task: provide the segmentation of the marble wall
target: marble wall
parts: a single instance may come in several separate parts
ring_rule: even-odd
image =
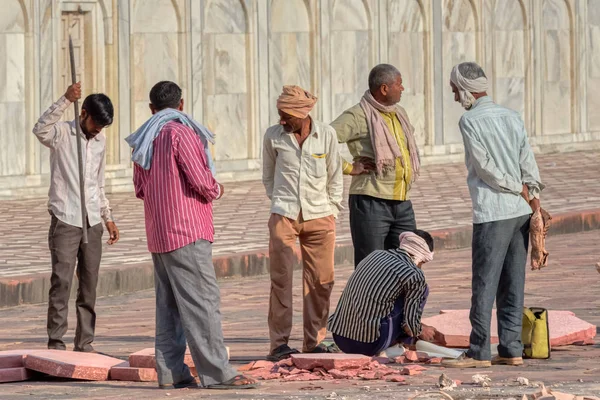
[[[600,97],[599,93],[600,89],[600,0],[587,0],[587,9],[588,13],[586,38],[587,50],[586,54],[587,58],[588,66],[586,73],[587,83],[587,106],[588,128],[591,130],[600,130],[600,101]]]
[[[9,176],[26,174],[27,141],[25,115],[25,44],[26,18],[18,0],[8,0],[3,3],[2,12],[0,12],[0,176]]]
[[[572,65],[573,61],[572,44],[573,34],[570,5],[568,1],[562,0],[543,0],[542,7],[542,27],[543,37],[542,66],[543,70],[542,117],[542,131],[546,134],[562,134],[572,132],[572,108],[573,70]]]
[[[320,97],[312,116],[328,122],[359,101],[367,86],[368,71],[380,61],[394,64],[402,71],[405,90],[402,102],[412,120],[425,163],[461,160],[462,142],[457,123],[464,110],[454,100],[448,84],[451,66],[462,61],[477,61],[483,66],[490,81],[490,94],[499,103],[522,113],[532,144],[537,151],[600,148],[600,60],[600,0],[3,0],[0,30],[0,198],[39,195],[45,192],[48,180],[48,152],[29,133],[39,115],[65,91],[59,77],[65,72],[60,59],[62,19],[65,12],[84,12],[86,24],[85,62],[94,71],[83,85],[110,95],[117,109],[116,124],[107,131],[107,184],[112,191],[131,189],[130,151],[123,139],[149,118],[149,90],[158,80],[176,80],[184,90],[185,110],[213,130],[218,138],[213,150],[221,180],[253,179],[260,176],[262,137],[266,128],[278,121],[275,103],[283,85],[297,83]]]

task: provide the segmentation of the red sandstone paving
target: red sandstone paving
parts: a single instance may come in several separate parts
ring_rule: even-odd
[[[46,208],[47,198],[38,198],[18,201],[0,201],[0,277],[5,278],[30,274],[49,273],[50,265],[47,241],[49,218]],[[266,251],[268,247],[268,232],[269,202],[259,181],[227,183],[223,199],[215,203],[215,236],[214,255],[219,256],[235,253]],[[537,157],[543,179],[547,186],[543,194],[543,206],[553,214],[598,208],[600,204],[600,152],[578,152],[561,154],[541,155]],[[466,181],[466,170],[463,163],[424,166],[420,178],[411,192],[418,225],[423,229],[444,229],[471,225],[471,207]],[[151,260],[146,245],[142,202],[134,197],[132,193],[114,193],[109,196],[116,220],[121,232],[121,241],[115,246],[104,245],[102,267],[139,263]],[[339,243],[350,242],[348,211],[346,206],[337,222],[337,238]],[[346,192],[350,181],[345,181]],[[347,192],[344,197],[346,205]]]
[[[61,381],[3,384],[0,388],[0,399],[42,398],[59,399],[87,398],[92,399],[160,399],[164,398],[259,399],[324,399],[333,392],[348,399],[385,398],[409,399],[416,390],[432,390],[442,372],[464,383],[451,394],[457,399],[480,398],[487,392],[483,389],[471,392],[475,388],[468,384],[475,373],[486,373],[492,380],[492,393],[499,398],[534,392],[534,388],[521,388],[513,381],[519,376],[557,386],[558,391],[585,394],[600,394],[600,345],[590,346],[568,346],[554,350],[551,360],[527,360],[525,367],[496,366],[490,369],[458,370],[445,370],[436,365],[426,365],[426,370],[415,376],[404,376],[405,382],[366,381],[264,382],[259,391],[247,392],[172,391],[170,397],[155,388],[156,383],[110,382],[71,382]],[[547,247],[551,253],[550,267],[541,271],[527,271],[526,304],[557,310],[569,310],[590,323],[600,326],[600,275],[594,268],[600,257],[600,230],[585,233],[550,237]],[[231,349],[232,360],[240,365],[268,353],[266,322],[269,282],[265,276],[250,279],[227,279],[221,281],[223,323],[226,343]],[[153,346],[154,324],[154,299],[152,290],[129,295],[99,299],[96,349],[125,360],[129,354]],[[436,315],[442,310],[468,308],[470,299],[470,250],[436,252],[436,259],[425,270],[432,291],[426,307],[426,316]],[[46,310],[42,304],[0,310],[0,350],[44,347]],[[295,312],[292,345],[301,346],[301,284],[296,273]],[[332,309],[353,267],[337,267]],[[75,313],[71,311],[67,339],[70,347],[74,331]]]

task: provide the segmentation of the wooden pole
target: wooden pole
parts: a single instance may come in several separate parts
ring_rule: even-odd
[[[88,244],[87,223],[87,217],[85,195],[85,186],[84,171],[82,149],[82,141],[79,114],[79,107],[78,100],[75,100],[74,104],[75,120],[75,124],[77,137],[76,142],[77,144],[78,160],[80,195],[81,212],[83,236],[83,243]],[[74,50],[71,36],[69,33],[69,45],[70,61],[72,81],[73,84],[77,83],[75,65]]]

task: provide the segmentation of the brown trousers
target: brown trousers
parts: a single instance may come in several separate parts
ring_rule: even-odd
[[[334,281],[335,219],[331,216],[308,221],[303,220],[302,215],[295,221],[277,214],[272,214],[269,221],[270,243],[269,248],[271,285],[268,321],[269,326],[271,351],[288,342],[292,328],[293,312],[293,298],[292,294],[293,276],[293,267],[295,263],[295,247],[297,238],[299,238],[303,265],[303,318],[304,334],[303,351],[312,351],[325,337],[330,304],[330,297]]]
[[[88,244],[82,244],[83,229],[64,223],[52,215],[48,238],[52,264],[51,287],[49,293],[49,300],[47,324],[48,338],[48,349],[66,349],[63,338],[68,328],[68,305],[74,273],[76,272],[79,284],[77,292],[76,304],[77,324],[74,341],[74,351],[93,351],[92,343],[94,339],[96,316],[95,310],[96,292],[102,249],[102,241],[103,227],[101,223],[91,227],[88,223]]]

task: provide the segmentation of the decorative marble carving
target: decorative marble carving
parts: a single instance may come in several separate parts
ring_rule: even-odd
[[[368,87],[368,74],[373,65],[371,58],[371,32],[367,10],[363,1],[338,0],[333,3],[331,29],[331,36],[332,100],[333,118],[335,118],[345,110],[358,102]]]
[[[415,128],[415,133],[418,144],[424,145],[429,134],[425,129],[426,108],[425,87],[425,82],[427,78],[425,60],[426,46],[424,20],[419,2],[415,1],[408,2],[397,0],[390,0],[388,4],[389,12],[387,16],[388,22],[388,61],[399,69],[402,75],[405,90],[402,96],[401,105],[406,109],[412,124]]]
[[[459,63],[467,61],[478,61],[476,49],[476,25],[474,12],[470,0],[443,0],[443,18],[444,22],[442,42],[443,52],[442,60],[444,81],[449,82],[450,73],[453,66]],[[454,97],[448,82],[446,87],[443,91],[444,103],[443,101],[444,144],[457,143],[462,143],[462,138],[458,126],[458,122],[464,110],[459,104],[454,101]]]
[[[133,125],[132,130],[136,129],[152,115],[148,107],[149,99],[149,92],[153,85],[162,80],[171,80],[183,86],[179,72],[179,49],[178,36],[179,24],[176,11],[171,0],[133,0],[132,33],[133,83],[132,91],[135,114],[132,121]]]
[[[571,132],[571,124],[572,107],[571,94],[572,81],[571,24],[567,3],[563,0],[543,0],[542,10],[543,48],[543,77],[542,108],[542,124],[544,134],[563,134]]]
[[[248,26],[246,12],[240,0],[210,0],[205,11],[204,29],[202,33],[203,49],[203,62],[204,122],[216,135],[216,144],[214,148],[215,159],[219,161],[247,159],[249,155],[250,140],[252,133],[250,121],[251,99],[249,76],[250,67]]]
[[[587,38],[589,47],[586,52],[588,59],[587,84],[587,106],[588,122],[590,130],[600,131],[600,114],[598,111],[600,108],[600,93],[597,88],[600,88],[600,0],[588,0],[587,8],[588,14]]]
[[[276,106],[276,101],[281,92],[283,85],[298,85],[312,92],[317,93],[312,84],[313,53],[311,46],[311,26],[307,4],[302,0],[272,0],[271,4],[269,26],[269,115],[271,124],[277,123],[278,117]]]
[[[20,175],[25,173],[27,150],[26,145],[27,141],[25,123],[25,98],[24,94],[25,86],[25,23],[23,14],[18,0],[9,0],[3,4],[2,12],[0,12],[0,130],[0,176]]]

